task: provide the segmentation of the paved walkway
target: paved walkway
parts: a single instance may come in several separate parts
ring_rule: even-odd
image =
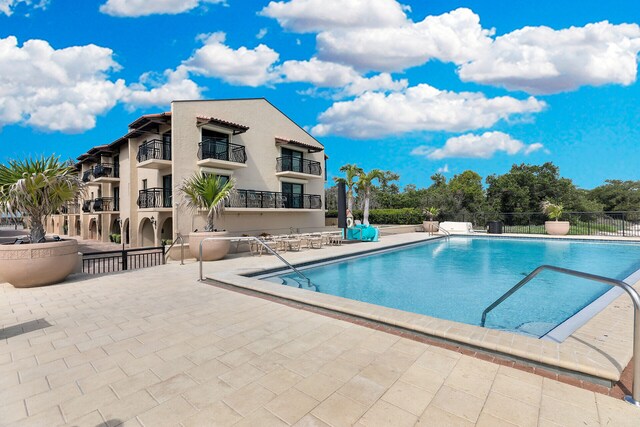
[[[640,410],[616,399],[542,377],[336,319],[196,282],[198,264],[170,265],[101,277],[95,277],[43,288],[20,290],[6,284],[0,284],[0,425],[157,426],[167,425],[312,426],[413,426],[521,425],[526,426],[639,426]],[[265,262],[263,257],[244,259],[244,265]]]

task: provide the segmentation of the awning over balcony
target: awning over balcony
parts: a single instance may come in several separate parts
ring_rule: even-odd
[[[197,125],[200,126],[207,124],[211,124],[220,127],[228,129],[233,131],[233,135],[241,134],[249,130],[249,127],[235,123],[212,117],[204,116],[197,116]]]
[[[318,144],[318,145],[298,141],[291,139],[276,137],[275,142],[276,146],[285,145],[291,145],[306,148],[309,153],[321,152],[325,148]]]

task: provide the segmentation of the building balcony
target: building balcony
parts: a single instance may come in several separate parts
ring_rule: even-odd
[[[322,201],[320,195],[298,194],[264,191],[237,189],[231,195],[225,204],[226,211],[261,211],[273,209],[280,211],[318,210],[322,209]]]
[[[60,210],[60,213],[64,215],[72,215],[79,214],[81,209],[79,204],[67,204],[63,206],[62,206]]]
[[[320,162],[288,156],[276,158],[276,175],[280,177],[298,178],[305,179],[311,179],[322,178],[322,168]]]
[[[170,168],[172,159],[171,152],[171,143],[155,139],[145,142],[140,145],[136,158],[138,163],[137,167],[151,168],[160,170],[161,169]]]
[[[100,198],[96,198],[93,202],[93,212],[117,212],[119,209],[119,200],[117,199],[114,200],[112,197],[104,197]]]
[[[83,202],[82,207],[81,209],[83,213],[91,213],[93,200],[87,200]]]
[[[229,143],[224,139],[208,139],[199,143],[198,156],[199,161],[197,162],[198,166],[205,167],[210,167],[226,169],[237,169],[247,167],[246,162],[247,158],[246,154],[245,147],[240,145]]]
[[[140,209],[163,210],[164,211],[172,209],[172,192],[173,191],[161,188],[151,188],[147,189],[139,190],[139,195],[137,200],[137,204]]]
[[[119,182],[119,165],[115,165],[110,163],[102,163],[94,166],[91,174],[93,177],[94,182]]]

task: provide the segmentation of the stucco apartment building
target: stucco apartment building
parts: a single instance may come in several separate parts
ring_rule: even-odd
[[[199,171],[233,179],[235,183],[235,190],[222,217],[216,221],[216,229],[225,229],[235,235],[317,230],[324,227],[323,195],[326,156],[323,145],[264,98],[252,99],[173,101],[170,112],[145,115],[131,123],[125,135],[109,144],[97,146],[78,157],[77,169],[87,185],[86,198],[64,208],[60,214],[52,216],[47,223],[48,232],[104,241],[113,233],[121,234],[124,242],[132,247],[160,245],[163,239],[174,239],[178,232],[186,236],[190,231],[204,229],[205,213],[188,210],[178,189],[184,179]]]

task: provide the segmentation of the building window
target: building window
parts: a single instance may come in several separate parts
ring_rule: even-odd
[[[147,179],[143,179],[142,182],[142,189],[145,190],[147,189]]]

